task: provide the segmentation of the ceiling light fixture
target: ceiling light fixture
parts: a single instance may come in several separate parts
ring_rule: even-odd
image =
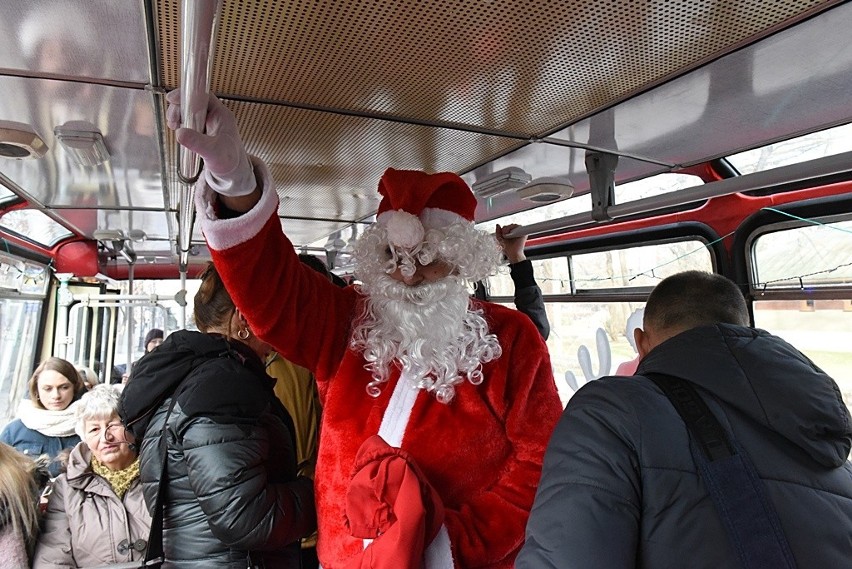
[[[41,158],[47,152],[48,148],[45,142],[35,131],[29,124],[5,120],[0,122],[0,157],[16,159],[37,158]]]
[[[523,187],[517,190],[517,195],[522,199],[538,203],[549,203],[569,198],[574,194],[574,186],[568,177],[564,176],[556,176],[554,177],[546,177],[536,178]]]
[[[522,187],[532,179],[531,175],[526,172],[522,169],[517,167],[508,167],[484,176],[476,181],[471,188],[475,195],[480,198],[490,198]]]
[[[62,125],[55,127],[54,133],[62,146],[69,154],[72,160],[79,165],[89,167],[101,164],[110,158],[102,133],[93,124],[83,121],[69,121]]]

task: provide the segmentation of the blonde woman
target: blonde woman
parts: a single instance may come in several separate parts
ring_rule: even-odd
[[[26,458],[9,445],[0,442],[0,558],[5,569],[26,569],[30,567],[30,560],[38,530],[38,501],[41,482],[46,482],[46,475],[40,475],[35,462]]]
[[[139,462],[137,453],[117,414],[119,391],[114,386],[99,384],[81,398],[77,406],[77,431],[84,440],[71,451],[67,471],[55,480],[35,552],[34,569],[53,567],[91,567],[142,560],[145,552],[150,531],[151,518],[145,505],[139,477]]]
[[[51,357],[40,364],[30,379],[28,387],[30,398],[22,400],[18,408],[18,418],[7,425],[0,434],[0,441],[12,446],[22,453],[34,459],[44,455],[51,461],[48,468],[52,477],[59,476],[63,466],[56,459],[63,449],[71,448],[80,442],[80,438],[75,432],[75,399],[86,389],[76,369],[69,361],[56,357]]]

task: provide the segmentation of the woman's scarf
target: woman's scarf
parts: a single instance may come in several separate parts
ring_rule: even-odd
[[[140,461],[138,456],[131,465],[121,470],[112,470],[102,463],[93,455],[91,462],[93,472],[106,480],[120,500],[124,495],[131,484],[140,475]]]
[[[75,414],[77,402],[72,402],[65,410],[49,410],[36,407],[30,399],[23,399],[20,403],[17,411],[18,417],[26,427],[49,437],[66,437],[75,435],[76,418]]]

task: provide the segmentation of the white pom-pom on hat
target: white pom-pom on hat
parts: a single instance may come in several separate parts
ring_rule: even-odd
[[[402,210],[383,212],[382,216],[386,229],[389,243],[394,246],[408,249],[413,248],[420,244],[423,240],[425,233],[424,227],[419,218],[412,214]]]

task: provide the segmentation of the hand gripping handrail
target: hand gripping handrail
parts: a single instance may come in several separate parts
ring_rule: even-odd
[[[219,0],[184,0],[182,4],[182,88],[181,95],[182,127],[189,128],[200,132],[204,131],[209,94],[209,80],[212,68],[215,32],[218,24]],[[186,271],[189,257],[195,216],[194,203],[194,185],[200,174],[202,168],[201,157],[183,147],[179,147],[178,177],[181,182],[178,218],[178,252],[181,273]]]

